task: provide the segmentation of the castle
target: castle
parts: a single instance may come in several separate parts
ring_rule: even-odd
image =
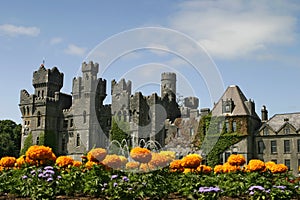
[[[194,142],[198,140],[196,132],[202,132],[203,136],[209,135],[209,130],[205,123],[198,123],[207,116],[220,117],[224,120],[213,127],[213,134],[230,135],[238,134],[241,140],[225,147],[224,151],[218,154],[220,163],[225,163],[230,154],[243,154],[247,161],[254,158],[279,163],[283,163],[297,175],[300,164],[300,113],[291,113],[277,114],[269,119],[267,110],[264,105],[261,110],[261,118],[256,114],[254,101],[246,97],[238,86],[234,85],[229,86],[212,109],[204,108],[198,111],[199,101],[198,97],[185,97],[183,105],[179,106],[176,100],[176,74],[167,72],[161,74],[161,95],[154,93],[148,97],[139,92],[132,94],[132,82],[122,79],[118,82],[114,80],[111,81],[111,104],[104,105],[104,101],[107,96],[106,87],[107,83],[105,79],[96,77],[100,66],[96,63],[82,63],[82,75],[73,79],[72,91],[71,95],[60,92],[63,85],[64,75],[55,67],[47,69],[42,65],[33,74],[33,80],[34,94],[30,94],[25,90],[21,90],[19,107],[22,114],[22,136],[21,144],[23,148],[27,139],[32,144],[46,144],[52,147],[57,155],[69,155],[80,160],[80,156],[95,147],[106,147],[110,144],[112,124],[126,124],[125,132],[130,136],[126,142],[131,146],[137,146],[142,141],[156,141],[163,147],[176,152],[178,157],[185,155],[195,150]],[[206,151],[198,151],[204,156]]]
[[[105,79],[97,78],[97,74],[99,69],[99,64],[91,62],[87,63],[83,62],[81,67],[82,75],[73,79],[72,90],[71,95],[60,92],[63,85],[63,81],[64,75],[55,66],[51,69],[46,69],[44,65],[41,65],[38,70],[33,73],[33,80],[34,94],[30,94],[25,90],[21,90],[19,107],[22,115],[22,135],[21,146],[23,147],[27,137],[31,134],[32,138],[32,144],[41,144],[46,138],[51,144],[58,155],[62,155],[67,154],[77,158],[91,149],[95,147],[107,147],[110,141],[110,132],[113,121],[127,123],[129,127],[128,133],[131,137],[127,142],[132,146],[138,145],[141,140],[146,141],[152,140],[157,142],[162,146],[166,145],[166,141],[170,143],[172,141],[171,132],[168,137],[167,129],[172,127],[176,119],[182,116],[186,118],[199,118],[198,106],[199,102],[198,98],[194,97],[188,97],[184,99],[184,106],[180,107],[176,101],[176,74],[167,72],[161,74],[161,94],[160,96],[155,93],[149,96],[143,96],[141,92],[132,93],[131,89],[132,83],[123,79],[118,82],[112,79],[111,86],[111,104],[104,105],[104,101],[107,95],[106,86],[107,83]],[[190,125],[198,124],[197,119],[194,124]]]

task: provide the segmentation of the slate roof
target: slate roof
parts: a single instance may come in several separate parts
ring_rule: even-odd
[[[242,116],[247,116],[251,115],[251,111],[248,108],[246,104],[247,100],[248,102],[251,101],[247,99],[241,90],[237,85],[232,85],[228,87],[220,99],[215,105],[212,111],[212,115],[215,116],[228,115],[233,116],[237,115]],[[226,101],[228,99],[232,99],[234,103],[234,107],[232,111],[233,112],[229,114],[227,113],[223,113],[222,106],[222,101]],[[255,111],[254,110],[253,116],[259,118]]]
[[[293,126],[296,130],[297,132],[300,128],[300,112],[295,112],[297,113],[292,113],[276,114],[265,123],[267,125],[272,128],[275,132],[277,132],[287,123],[288,123]]]

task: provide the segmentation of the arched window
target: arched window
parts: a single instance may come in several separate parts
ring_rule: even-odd
[[[39,111],[38,113],[37,116],[38,114],[37,119],[37,127],[40,127],[41,125],[41,115]]]
[[[83,114],[83,123],[86,123],[86,111],[84,111]]]
[[[81,134],[77,133],[76,140],[76,147],[79,147],[80,145],[80,135]]]
[[[36,145],[39,145],[39,141],[40,143],[39,139],[40,141],[39,135],[36,139]]]
[[[236,132],[236,121],[233,121],[232,128],[232,132]]]
[[[38,91],[38,95],[36,96],[40,97],[40,91]]]
[[[26,110],[26,115],[27,115],[31,114],[29,112],[29,107],[27,105]]]
[[[42,90],[42,96],[44,99],[44,90]]]

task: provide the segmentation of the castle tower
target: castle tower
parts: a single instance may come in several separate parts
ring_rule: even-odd
[[[87,63],[83,62],[81,70],[82,70],[82,76],[73,79],[73,85],[72,89],[73,99],[72,109],[73,113],[75,128],[78,130],[74,134],[76,142],[71,142],[68,146],[70,154],[78,154],[83,153],[95,147],[105,147],[107,142],[104,134],[97,117],[99,110],[103,106],[103,102],[106,96],[106,80],[99,78],[98,80],[97,75],[99,68],[99,64],[91,62]]]
[[[62,72],[61,74],[58,69],[55,67],[50,70],[51,69],[45,69],[44,65],[42,64],[38,70],[33,73],[33,80],[32,82],[35,89],[35,95],[38,97],[43,97],[41,98],[48,97],[53,97],[55,96],[55,92],[59,92],[63,85],[63,80],[64,76]]]
[[[64,75],[55,67],[51,69],[46,69],[43,64],[42,64],[37,71],[34,72],[32,81],[34,89],[35,89],[34,94],[30,94],[25,90],[21,90],[19,107],[21,111],[23,123],[22,124],[22,137],[21,142],[22,148],[25,141],[29,134],[32,134],[32,141],[29,143],[36,144],[40,144],[43,138],[46,138],[46,134],[52,134],[51,136],[53,140],[53,145],[58,144],[59,137],[60,123],[62,116],[62,110],[70,108],[71,104],[71,96],[69,95],[60,93],[60,89],[62,88],[63,84],[63,79]],[[51,146],[57,153],[59,153],[59,148],[58,150],[55,146]],[[45,144],[48,141],[44,140]]]
[[[176,96],[176,74],[174,73],[166,72],[161,74],[161,97],[163,97],[167,94],[172,94]]]

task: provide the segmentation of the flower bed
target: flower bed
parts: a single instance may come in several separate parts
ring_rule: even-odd
[[[243,156],[237,155],[228,158],[228,162],[213,168],[201,164],[201,156],[194,154],[189,155],[180,160],[175,160],[171,153],[155,153],[140,149],[133,150],[134,160],[116,155],[110,155],[102,149],[92,150],[94,157],[91,153],[80,162],[75,161],[65,155],[57,158],[47,148],[36,146],[30,150],[30,160],[22,156],[23,161],[18,163],[18,159],[3,157],[0,161],[0,195],[2,199],[11,197],[18,198],[45,199],[147,199],[251,199],[290,199],[300,197],[299,180],[288,172],[286,166],[269,162],[265,163],[258,160],[251,160],[247,165]],[[33,153],[35,149],[38,153]]]

